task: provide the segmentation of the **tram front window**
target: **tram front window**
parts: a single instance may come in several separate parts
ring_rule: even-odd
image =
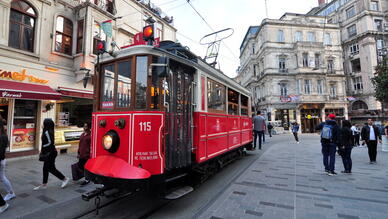
[[[148,57],[146,56],[140,56],[136,57],[136,101],[135,108],[138,109],[146,109],[147,104],[146,100],[147,100],[146,96],[147,86],[147,75],[148,65],[147,67]]]
[[[122,108],[127,108],[130,106],[131,98],[131,83],[131,60],[127,61],[125,61],[117,63],[118,72],[117,93],[116,101],[117,107]]]
[[[102,85],[102,99],[101,108],[104,109],[112,109],[114,105],[113,101],[114,95],[114,82],[115,78],[114,65],[112,64],[113,65],[108,65],[104,66],[103,70],[104,74],[104,77]]]

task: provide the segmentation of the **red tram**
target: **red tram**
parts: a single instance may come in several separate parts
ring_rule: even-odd
[[[112,188],[126,189],[151,188],[167,188],[168,184],[194,174],[200,175],[204,178],[222,166],[243,154],[244,148],[252,143],[251,99],[249,91],[208,64],[180,44],[169,41],[160,42],[159,47],[142,45],[130,47],[117,52],[114,57],[107,54],[102,56],[99,71],[95,79],[95,101],[92,122],[92,157],[85,166],[85,176],[96,183]]]

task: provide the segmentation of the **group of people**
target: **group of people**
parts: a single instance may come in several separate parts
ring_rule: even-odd
[[[325,168],[325,172],[331,176],[338,174],[334,171],[335,169],[335,155],[337,151],[342,158],[344,169],[341,173],[352,174],[352,163],[351,154],[352,148],[356,145],[356,141],[355,134],[357,137],[357,132],[353,131],[351,123],[347,120],[342,121],[342,127],[339,126],[335,120],[335,114],[329,114],[327,120],[316,127],[316,130],[321,130],[321,140],[323,159],[323,164]],[[360,133],[363,144],[366,144],[368,148],[368,153],[370,161],[370,164],[375,164],[377,155],[377,144],[382,141],[381,133],[378,128],[374,124],[373,119],[368,119],[367,123],[362,129]]]
[[[54,129],[55,125],[52,119],[46,118],[43,123],[43,130],[41,138],[42,145],[39,160],[43,162],[43,175],[42,184],[32,189],[36,191],[46,189],[48,180],[49,172],[55,176],[62,181],[60,188],[65,188],[69,182],[69,178],[67,177],[56,168],[55,164],[55,160],[58,154],[54,142]],[[6,163],[5,156],[6,149],[9,145],[9,140],[6,132],[4,127],[5,125],[3,119],[0,119],[0,181],[2,181],[7,192],[7,194],[4,198],[0,193],[0,213],[4,212],[9,206],[8,201],[16,197],[11,184],[5,175],[5,167]],[[79,147],[78,152],[78,165],[83,172],[84,166],[90,157],[91,129],[90,123],[85,123],[83,127],[84,130],[80,137]],[[83,186],[90,182],[86,180],[80,184]]]

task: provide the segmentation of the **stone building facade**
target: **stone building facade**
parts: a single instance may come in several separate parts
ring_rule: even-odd
[[[56,145],[60,148],[68,148],[77,145],[77,139],[82,131],[78,126],[85,122],[91,121],[93,98],[93,91],[92,78],[84,89],[83,80],[87,72],[93,77],[97,58],[96,51],[96,46],[99,41],[107,41],[107,50],[117,50],[124,46],[132,44],[136,34],[142,31],[148,17],[152,17],[155,21],[155,31],[160,40],[176,40],[176,30],[172,25],[172,19],[163,13],[160,9],[147,1],[125,0],[82,0],[78,1],[68,0],[0,0],[0,115],[6,122],[8,135],[11,140],[8,156],[19,156],[37,153],[40,149],[40,137],[44,118],[52,118],[56,124]]]
[[[338,24],[341,31],[341,42],[343,50],[344,64],[344,69],[347,80],[347,92],[350,97],[349,112],[349,116],[353,122],[362,122],[371,117],[379,120],[383,115],[381,114],[382,104],[374,98],[374,87],[370,79],[374,77],[375,68],[382,59],[383,54],[383,50],[388,51],[388,1],[384,0],[334,0],[326,4],[322,0],[319,7],[314,9],[307,14],[326,16],[328,24]]]
[[[264,19],[255,33],[247,34],[241,48],[239,75],[236,79],[242,84],[250,88],[253,94],[253,104],[256,110],[261,110],[266,116],[269,121],[275,123],[275,126],[280,126],[287,130],[293,122],[298,122],[301,126],[301,132],[314,132],[314,127],[320,122],[325,120],[325,116],[330,113],[335,113],[338,119],[347,118],[347,107],[345,77],[342,66],[341,32],[338,24],[325,24],[325,17],[287,13],[279,19]]]

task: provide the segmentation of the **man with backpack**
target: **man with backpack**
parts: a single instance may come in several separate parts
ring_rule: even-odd
[[[316,130],[321,130],[321,141],[323,158],[323,162],[325,169],[325,171],[328,175],[333,176],[337,174],[338,173],[334,172],[335,166],[335,157],[336,149],[339,144],[340,140],[340,129],[335,120],[336,115],[332,114],[329,114],[327,120],[316,127]]]

